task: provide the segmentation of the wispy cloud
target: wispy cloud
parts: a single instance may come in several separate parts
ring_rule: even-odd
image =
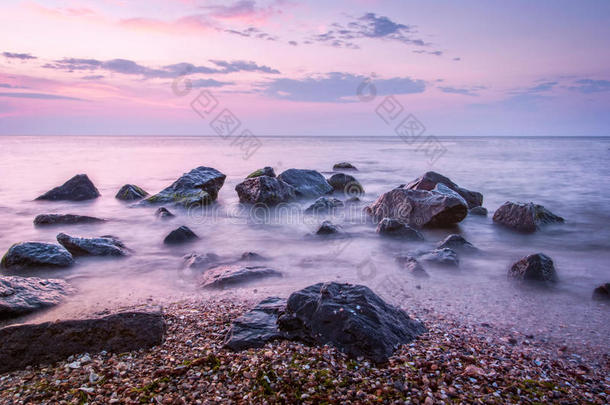
[[[65,100],[84,101],[88,101],[83,99],[73,97],[42,93],[14,93],[0,92],[0,97],[21,98],[32,99],[55,100]]]
[[[193,88],[198,88],[217,87],[221,87],[234,84],[234,82],[228,82],[218,81],[214,79],[200,79],[196,80],[192,80],[191,84]]]
[[[8,83],[0,83],[0,88],[15,89],[24,89],[28,87],[26,87],[17,85],[13,85]]]
[[[274,41],[278,40],[278,37],[267,33],[255,27],[249,27],[243,30],[225,29],[225,32],[243,37],[261,39],[263,40]]]
[[[479,95],[474,89],[470,88],[459,88],[448,86],[443,86],[438,89],[445,93],[456,94],[470,96],[479,96]]]
[[[574,85],[568,87],[569,90],[577,91],[585,94],[596,93],[610,91],[610,81],[606,80],[597,80],[586,78],[588,79],[581,79],[574,82]]]
[[[32,54],[26,53],[19,53],[7,52],[3,52],[2,55],[7,58],[12,59],[26,60],[37,59],[37,57],[30,55]]]

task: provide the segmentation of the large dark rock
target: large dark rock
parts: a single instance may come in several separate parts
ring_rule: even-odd
[[[176,229],[171,231],[164,239],[164,244],[179,244],[193,241],[199,238],[191,229],[186,226],[181,226]]]
[[[475,207],[474,207],[469,210],[469,214],[473,215],[482,216],[486,216],[488,215],[488,211],[485,207],[479,206]]]
[[[295,198],[295,192],[293,187],[279,179],[274,177],[264,176],[257,176],[246,180],[236,186],[235,189],[242,203],[274,205],[291,200]]]
[[[422,234],[417,230],[396,219],[390,218],[383,218],[379,223],[376,230],[380,235],[404,239],[409,240],[423,240],[424,238]]]
[[[458,186],[448,178],[438,173],[430,171],[409,183],[405,187],[406,189],[421,190],[432,190],[440,183],[453,190],[463,197],[467,201],[469,209],[471,208],[482,205],[483,200],[483,196],[481,193],[468,190]]]
[[[19,316],[33,312],[37,310],[45,308],[59,304],[65,296],[74,290],[64,281],[56,279],[43,279],[35,277],[17,277],[9,276],[7,277],[0,277],[0,320]]]
[[[594,300],[603,301],[610,301],[610,283],[606,283],[594,289],[592,296],[593,301]],[[0,296],[1,298],[1,293]]]
[[[128,252],[124,244],[117,238],[107,235],[95,238],[87,238],[73,237],[63,233],[59,233],[57,236],[57,241],[69,251],[74,256],[124,256],[128,254]]]
[[[251,348],[255,348],[262,347],[268,342],[285,338],[278,328],[277,321],[279,314],[286,308],[286,299],[282,299],[277,297],[268,297],[259,303],[255,308],[233,321],[230,329],[225,338],[224,346],[235,351]]]
[[[333,170],[353,170],[357,171],[358,170],[355,166],[348,162],[340,162],[333,165]]]
[[[541,253],[537,253],[525,257],[513,264],[508,272],[508,277],[515,280],[522,281],[540,283],[554,283],[558,281],[557,274],[552,259],[546,255]]]
[[[77,215],[71,214],[41,214],[36,216],[34,220],[34,224],[38,226],[49,225],[60,225],[83,224],[98,223],[105,222],[105,220],[99,218],[88,216]]]
[[[276,175],[273,168],[271,167],[265,167],[257,170],[248,175],[246,178],[253,178],[261,176],[276,177]]]
[[[91,181],[86,174],[78,174],[60,186],[56,187],[42,195],[36,198],[36,200],[61,200],[80,201],[92,199],[99,197],[100,193]]]
[[[175,215],[169,211],[169,210],[164,207],[161,207],[157,209],[155,213],[155,216],[160,219],[169,219],[174,217]]]
[[[139,200],[148,196],[150,194],[138,186],[130,184],[125,184],[127,185],[122,186],[115,196],[118,200],[129,201]]]
[[[172,203],[186,207],[186,208],[203,205],[207,205],[216,200],[219,191],[224,183],[226,176],[217,170],[213,168],[201,166],[190,171],[184,174],[171,185],[160,192],[144,200],[149,203]]]
[[[165,324],[161,309],[145,311],[137,310],[112,314],[101,318],[47,322],[39,324],[25,324],[5,327],[0,330],[0,373],[23,368],[29,365],[52,363],[66,358],[73,354],[86,353],[95,353],[103,350],[108,352],[121,353],[150,347],[161,344],[164,338]]]
[[[334,191],[339,193],[343,193],[350,196],[360,196],[364,194],[364,190],[361,184],[352,176],[347,174],[341,173],[337,173],[328,178],[328,183],[333,187]]]
[[[74,262],[72,255],[64,247],[53,244],[37,242],[21,242],[10,247],[3,257],[0,263],[2,267],[9,269],[17,269],[27,267],[64,267],[71,266]]]
[[[443,240],[437,245],[437,249],[443,249],[447,248],[455,251],[472,252],[476,251],[477,248],[460,235],[456,234],[450,234]]]
[[[543,225],[553,223],[563,223],[564,219],[554,214],[542,206],[532,203],[520,203],[506,202],[495,211],[493,218],[494,222],[516,230],[522,232],[530,233],[536,231]]]
[[[201,276],[201,287],[211,289],[221,289],[236,286],[270,277],[281,277],[283,273],[265,266],[246,266],[234,264],[232,265],[223,265],[209,269]]]
[[[456,252],[451,249],[447,248],[443,248],[439,249],[435,249],[430,251],[422,252],[417,253],[417,258],[422,261],[428,262],[434,264],[443,266],[458,267],[459,265],[459,260]]]
[[[403,255],[396,258],[397,263],[401,269],[414,276],[420,278],[428,278],[429,276],[423,267],[417,260],[417,259],[412,256],[408,255]]]
[[[335,198],[329,197],[319,197],[314,203],[307,208],[304,212],[308,214],[325,214],[333,211],[337,208],[343,207],[344,203],[340,200]]]
[[[386,217],[400,220],[408,225],[418,227],[428,226],[433,227],[442,227],[451,226],[463,220],[467,214],[467,207],[462,199],[454,196],[433,191],[413,190],[402,188],[396,188],[380,196],[372,205],[368,206],[366,210],[375,220],[379,221]]]
[[[283,181],[294,187],[296,195],[300,197],[311,198],[315,198],[329,193],[333,191],[332,187],[320,173],[314,170],[298,169],[288,169],[280,174],[278,178]]]
[[[366,286],[343,284],[333,282],[316,284],[291,294],[287,302],[286,310],[278,319],[279,329],[289,339],[303,341],[307,343],[321,345],[329,344],[353,357],[363,356],[377,363],[385,363],[400,345],[409,343],[426,330],[421,323],[413,320],[403,311],[385,302]]]
[[[328,236],[329,235],[339,235],[344,233],[341,227],[338,225],[333,224],[331,221],[325,220],[321,224],[316,232],[316,235]]]

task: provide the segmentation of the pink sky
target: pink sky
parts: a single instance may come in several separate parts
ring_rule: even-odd
[[[247,0],[228,2],[188,0],[8,1],[0,3],[0,134],[112,134],[213,135],[209,125],[191,109],[190,103],[202,91],[209,91],[249,129],[259,135],[393,135],[392,130],[373,111],[386,96],[393,95],[435,135],[610,135],[610,3],[605,1],[511,1],[365,1],[309,2]],[[359,84],[369,77],[379,93],[373,101],[363,102],[355,95]],[[194,87],[182,97],[172,92],[172,83],[181,73]]]

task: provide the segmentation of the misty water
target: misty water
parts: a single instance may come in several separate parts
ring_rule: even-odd
[[[59,306],[12,322],[35,321],[74,317],[121,306],[144,303],[163,303],[192,297],[203,298],[211,295],[258,300],[270,295],[287,296],[291,291],[318,282],[330,280],[363,284],[409,311],[410,307],[428,308],[468,322],[492,324],[572,343],[583,341],[602,348],[608,347],[610,306],[590,300],[593,288],[610,280],[610,213],[609,138],[441,138],[447,152],[434,163],[414,144],[406,144],[396,137],[354,138],[261,138],[262,146],[247,160],[240,148],[221,138],[190,137],[57,137],[0,137],[0,250],[4,252],[14,243],[22,241],[54,242],[59,231],[83,238],[110,234],[121,238],[134,254],[125,258],[77,258],[75,266],[67,269],[19,271],[20,275],[65,279],[78,290]],[[331,220],[343,226],[349,237],[341,239],[308,237],[325,217],[302,215],[311,200],[300,201],[289,210],[254,213],[246,206],[240,205],[234,187],[251,171],[269,165],[278,173],[289,168],[316,169],[329,178],[334,162],[349,161],[360,169],[353,173],[366,189],[361,202],[337,211]],[[483,193],[488,217],[470,215],[453,229],[424,229],[425,243],[381,239],[362,209],[381,194],[430,170],[442,173],[461,186]],[[167,206],[177,216],[165,222],[154,216],[157,206],[137,207],[113,198],[123,183],[137,184],[152,194],[168,186],[183,173],[202,165],[216,168],[228,176],[215,205],[189,211]],[[264,264],[283,272],[284,276],[218,292],[200,289],[196,274],[183,268],[183,255],[190,253],[215,253],[227,260],[237,259],[245,251],[256,252],[269,259]],[[400,271],[393,259],[398,255],[432,247],[450,233],[459,233],[481,250],[475,255],[460,255],[460,269],[456,270],[426,266],[430,279],[415,279]],[[566,219],[565,224],[549,226],[531,235],[519,234],[492,224],[493,211],[506,201],[536,202]],[[519,258],[540,251],[553,258],[561,282],[548,291],[517,286],[507,280],[507,268]],[[88,202],[34,202],[34,198],[79,173],[87,173],[103,196]],[[109,220],[101,224],[34,227],[32,220],[41,213],[67,213],[89,215]],[[167,233],[185,224],[201,237],[188,245],[168,246],[161,243]]]

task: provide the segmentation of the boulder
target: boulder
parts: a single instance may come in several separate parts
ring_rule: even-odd
[[[155,213],[155,216],[160,219],[169,219],[175,216],[174,214],[164,207],[161,207],[157,209]]]
[[[416,277],[421,278],[428,278],[429,276],[423,267],[417,260],[417,259],[413,257],[408,255],[399,256],[395,259],[397,263],[401,269]]]
[[[264,261],[268,259],[257,253],[248,251],[243,253],[240,258],[241,261]]]
[[[6,277],[0,277],[0,320],[16,317],[59,304],[65,296],[74,291],[65,281],[56,279],[43,279],[35,277],[18,277],[8,276]]]
[[[60,225],[83,224],[100,223],[106,220],[89,216],[76,215],[72,214],[41,214],[36,216],[34,220],[34,225],[38,226],[51,225]]]
[[[202,276],[200,281],[203,288],[210,289],[222,289],[240,285],[270,277],[282,277],[282,273],[274,269],[264,266],[246,266],[235,264],[231,265],[223,265],[212,268],[206,271]]]
[[[334,224],[330,221],[326,220],[322,222],[322,223],[316,232],[316,235],[334,235],[341,234],[344,232],[343,231],[340,226]]]
[[[277,323],[278,316],[286,308],[286,299],[282,299],[277,297],[268,297],[262,301],[254,308],[240,317],[234,320],[225,338],[224,345],[225,347],[235,351],[244,350],[250,348],[258,348],[263,346],[268,342],[276,340],[283,339],[283,334],[279,331]]]
[[[217,265],[221,258],[216,254],[212,253],[208,253],[204,255],[196,254],[197,253],[192,253],[184,256],[184,267],[194,269],[208,269]]]
[[[537,253],[525,257],[513,264],[508,272],[509,279],[521,281],[540,283],[554,283],[558,281],[557,274],[552,259],[546,255],[541,253]]]
[[[335,210],[336,208],[343,207],[344,203],[340,200],[335,198],[330,197],[319,197],[314,203],[307,208],[304,212],[308,214],[321,214],[331,212]]]
[[[59,233],[56,240],[74,256],[124,256],[128,254],[128,252],[125,246],[118,238],[108,235],[95,238],[87,238],[73,237],[63,233]]]
[[[200,238],[190,229],[186,226],[180,226],[180,227],[170,232],[164,239],[164,244],[179,244],[189,242]]]
[[[16,269],[28,267],[66,267],[71,266],[74,262],[72,255],[64,247],[54,244],[35,242],[21,242],[10,247],[3,257],[0,263],[2,267],[9,269]]]
[[[150,194],[138,186],[130,184],[125,184],[127,185],[122,186],[115,196],[115,198],[121,200],[126,201],[130,201],[139,200],[148,196]]]
[[[297,196],[307,198],[315,198],[329,193],[333,191],[332,187],[320,173],[314,170],[296,169],[288,169],[280,174],[278,178],[283,181],[294,187]]]
[[[339,193],[343,193],[350,196],[360,196],[364,194],[364,190],[361,184],[352,176],[347,174],[341,173],[337,173],[328,178],[328,183],[333,187],[334,191]]]
[[[353,170],[357,171],[358,170],[355,166],[348,162],[340,162],[333,165],[333,170]]]
[[[476,251],[477,248],[460,235],[456,234],[450,234],[443,240],[437,245],[437,249],[442,249],[447,248],[457,252],[458,251],[469,252]]]
[[[485,207],[479,206],[475,207],[474,207],[469,210],[469,214],[474,215],[483,216],[487,216],[488,212],[488,211]]]
[[[376,230],[380,235],[404,239],[411,240],[423,240],[424,238],[422,234],[417,230],[396,219],[390,218],[383,218],[379,223]]]
[[[442,184],[461,195],[466,201],[469,209],[477,206],[481,206],[483,201],[483,195],[478,192],[470,191],[459,186],[446,177],[438,173],[430,171],[404,186],[405,189],[420,190],[433,190],[437,184]]]
[[[594,300],[603,301],[609,301],[610,299],[610,283],[606,283],[594,289],[592,296],[593,301]],[[2,296],[0,293],[0,297]]]
[[[417,258],[422,261],[444,266],[459,267],[459,260],[456,252],[451,249],[447,248],[442,248],[425,252],[421,252],[417,254]]]
[[[295,198],[295,191],[293,187],[278,178],[266,176],[260,176],[247,179],[235,187],[241,203],[257,204],[274,205],[291,200]]]
[[[520,203],[506,202],[495,211],[493,218],[494,222],[516,230],[520,232],[531,233],[539,229],[543,225],[553,223],[563,223],[564,219],[554,214],[542,206],[532,203]]]
[[[92,199],[99,197],[100,195],[98,190],[91,181],[86,174],[78,174],[60,186],[56,187],[42,195],[36,198],[36,200],[50,200],[55,201],[59,200],[80,201]]]
[[[165,328],[165,323],[160,309],[153,310],[137,310],[121,312],[98,318],[49,322],[38,324],[24,324],[5,327],[0,330],[0,373],[23,368],[29,365],[42,364],[48,364],[65,359],[71,355],[83,353],[95,353],[103,350],[108,352],[121,353],[151,347],[163,343]]]
[[[246,178],[252,178],[261,176],[276,177],[276,175],[273,168],[271,167],[265,167],[257,170],[248,175]]]
[[[467,208],[463,199],[447,194],[439,193],[434,191],[416,190],[397,188],[383,194],[371,205],[366,208],[366,212],[377,221],[387,217],[400,220],[410,226],[421,227],[427,226],[432,227],[444,227],[451,226],[463,220],[467,214]]]
[[[173,203],[187,208],[195,206],[206,205],[211,203],[216,200],[219,191],[224,183],[226,176],[217,170],[213,168],[201,166],[190,171],[184,174],[168,187],[157,194],[147,198],[144,202],[153,203]]]

